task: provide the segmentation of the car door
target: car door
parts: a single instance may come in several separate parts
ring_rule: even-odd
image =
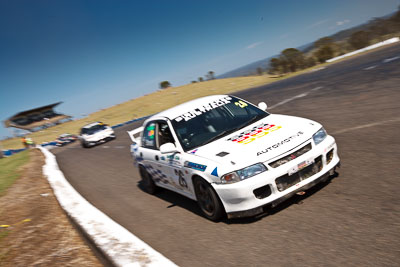
[[[159,150],[158,142],[157,138],[158,122],[156,121],[149,121],[145,126],[143,131],[142,140],[142,146],[141,150],[144,166],[146,170],[152,177],[155,183],[160,186],[165,187],[169,187],[170,179],[167,174],[170,172],[165,164],[161,164],[161,154]]]
[[[161,145],[168,143],[178,144],[171,132],[170,124],[165,120],[159,119],[148,123],[145,127],[143,133],[143,161],[144,159],[146,169],[152,176],[157,185],[185,195],[192,195],[188,185],[189,173],[183,171],[184,159],[184,153],[178,152],[162,154],[159,149]]]
[[[160,154],[160,163],[165,166],[165,168],[168,172],[168,177],[170,178],[171,184],[177,192],[181,193],[185,195],[188,192],[190,192],[188,184],[189,174],[183,170],[184,160],[184,152],[175,152],[173,153]],[[168,121],[163,120],[158,122],[157,133],[157,142],[158,148],[162,145],[168,143],[173,143],[176,147],[180,147],[177,141],[172,134],[171,127]]]

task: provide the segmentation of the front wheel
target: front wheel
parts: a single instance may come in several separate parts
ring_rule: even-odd
[[[157,187],[154,182],[151,175],[149,174],[143,166],[140,166],[139,169],[140,174],[141,178],[141,183],[145,191],[150,194],[155,194],[157,190]]]
[[[210,185],[210,184],[203,179],[198,177],[194,178],[194,187],[197,200],[199,206],[201,210],[205,217],[213,221],[219,221],[224,214],[224,210],[221,202],[219,198],[216,193]]]
[[[86,142],[87,141],[82,141],[81,144],[83,148],[88,148],[88,146]]]

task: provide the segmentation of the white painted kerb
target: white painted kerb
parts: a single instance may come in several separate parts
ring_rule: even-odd
[[[334,58],[332,58],[326,61],[327,62],[332,62],[346,57],[350,56],[366,51],[373,49],[390,44],[395,43],[400,41],[400,39],[399,37],[395,37],[390,39],[389,39],[364,48],[357,50],[351,52]]]
[[[45,148],[39,147],[46,159],[46,163],[43,167],[43,172],[46,176],[61,206],[81,227],[95,243],[96,246],[100,249],[118,266],[177,266],[171,261],[149,246],[130,232],[114,221],[84,199],[67,181],[58,166],[55,156]]]

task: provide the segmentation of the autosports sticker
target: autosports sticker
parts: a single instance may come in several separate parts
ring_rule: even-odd
[[[205,165],[200,164],[186,161],[184,164],[185,167],[197,170],[204,172],[206,170],[207,166]]]
[[[295,135],[293,135],[283,140],[282,141],[275,144],[261,151],[257,152],[257,156],[259,156],[265,153],[267,153],[272,150],[277,148],[289,142],[299,136],[305,133],[302,132],[300,131]]]
[[[228,139],[226,141],[230,141],[243,144],[247,144],[252,142],[257,139],[262,137],[274,131],[278,130],[283,127],[281,126],[277,126],[273,124],[262,123],[262,124],[255,126],[251,129],[250,129]]]
[[[175,118],[175,122],[179,122],[183,120],[187,121],[211,110],[224,105],[231,103],[232,98],[228,96],[227,96],[220,99],[213,101],[209,103],[196,108]]]

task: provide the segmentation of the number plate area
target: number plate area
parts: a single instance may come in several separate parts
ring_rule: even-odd
[[[296,166],[289,170],[287,174],[279,177],[275,180],[277,187],[280,192],[285,190],[314,175],[322,170],[322,155],[314,159],[310,159],[300,163]]]

